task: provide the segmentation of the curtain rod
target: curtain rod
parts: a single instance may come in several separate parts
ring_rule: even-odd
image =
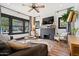
[[[2,7],[7,9],[18,13],[26,16],[30,16],[23,13],[17,11],[7,7],[0,5]]]

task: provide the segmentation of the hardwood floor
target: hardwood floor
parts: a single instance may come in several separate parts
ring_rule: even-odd
[[[52,41],[54,43],[52,44],[53,46],[49,52],[49,56],[69,56],[69,52],[67,43],[60,41],[62,42]]]
[[[19,41],[25,43],[23,42],[28,43],[28,42],[37,43],[41,43],[49,45],[48,46],[48,55],[51,56],[69,56],[69,52],[67,43],[63,42],[64,41],[58,42],[53,40],[45,39],[37,39],[33,40],[25,40],[21,41],[23,40]]]

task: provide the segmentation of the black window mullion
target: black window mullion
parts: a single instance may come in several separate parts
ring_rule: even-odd
[[[25,33],[25,21],[23,21],[23,33]]]
[[[9,35],[12,34],[12,17],[9,17]]]

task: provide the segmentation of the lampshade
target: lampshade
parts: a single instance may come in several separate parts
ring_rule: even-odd
[[[68,14],[67,22],[71,22],[72,20],[72,16],[73,18],[74,11],[70,11],[69,16]]]

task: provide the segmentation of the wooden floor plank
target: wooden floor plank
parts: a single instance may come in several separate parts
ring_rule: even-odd
[[[69,56],[68,46],[67,43],[61,42],[61,44],[58,43],[60,42],[52,41],[54,46],[52,48],[49,52],[49,56]]]

